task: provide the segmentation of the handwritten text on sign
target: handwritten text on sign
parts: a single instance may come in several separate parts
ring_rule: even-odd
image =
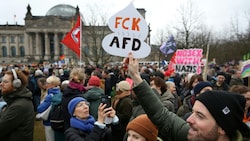
[[[203,50],[201,49],[182,49],[184,50],[179,49],[176,51],[175,62],[175,71],[179,73],[197,73],[197,74],[201,73],[201,67],[200,69],[201,63],[202,54]]]
[[[132,3],[129,5],[124,9],[113,16],[109,19],[109,27],[114,33],[109,34],[103,39],[102,44],[103,49],[108,53],[112,55],[124,57],[128,57],[127,56],[129,52],[133,52],[135,58],[142,58],[146,57],[150,54],[151,50],[150,46],[146,43],[143,41],[147,38],[148,32],[148,27],[146,22],[144,19],[135,8]]]

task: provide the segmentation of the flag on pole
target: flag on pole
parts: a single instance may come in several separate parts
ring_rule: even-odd
[[[176,60],[175,62],[176,53],[174,53],[169,63],[167,71],[166,70],[165,74],[168,73],[171,75],[173,72],[174,74],[175,68]]]
[[[77,57],[80,57],[81,51],[80,52],[81,38],[81,19],[79,14],[78,19],[75,25],[71,30],[71,31],[67,33],[63,40],[61,42],[73,51],[79,56]]]
[[[170,54],[176,51],[177,47],[176,49],[176,43],[175,43],[173,35],[171,35],[166,43],[165,41],[160,48],[161,52],[166,55]]]

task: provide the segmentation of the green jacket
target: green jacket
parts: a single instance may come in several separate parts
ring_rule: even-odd
[[[163,105],[159,98],[154,94],[152,90],[146,82],[145,81],[141,83],[138,86],[133,89],[140,103],[150,119],[158,128],[160,133],[166,136],[162,138],[166,138],[171,141],[183,141],[187,140],[187,136],[189,128],[190,128],[188,123],[183,120],[182,118],[178,117],[175,113],[171,112],[165,107]]]
[[[188,131],[190,127],[188,123],[174,113],[170,112],[167,108],[165,108],[158,97],[154,94],[152,90],[146,82],[144,81],[137,86],[133,89],[141,105],[150,119],[158,128],[161,135],[166,135],[162,138],[165,138],[171,141],[187,141],[187,137]],[[237,136],[234,140],[233,138],[232,141],[249,141],[249,139],[243,139],[241,133],[237,131]]]
[[[91,114],[97,121],[98,115],[98,108],[101,102],[100,99],[101,96],[104,95],[104,90],[98,87],[94,87],[90,89],[83,95],[84,99],[85,97],[87,101],[90,102],[90,108],[89,106],[90,110],[89,108],[90,112],[90,116]]]
[[[0,114],[0,140],[3,141],[33,141],[34,121],[34,110],[32,102],[32,93],[26,88],[21,88],[16,91],[3,95],[4,100],[6,101],[7,105],[6,109]]]

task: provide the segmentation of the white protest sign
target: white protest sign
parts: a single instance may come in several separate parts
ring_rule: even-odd
[[[111,17],[109,20],[108,27],[115,33],[108,34],[102,41],[102,46],[104,50],[108,53],[112,55],[124,57],[128,57],[127,56],[129,52],[133,52],[134,57],[137,58],[144,58],[148,56],[150,54],[151,50],[150,46],[146,43],[144,41],[146,38],[148,34],[148,26],[145,20],[135,8],[132,3],[125,8]]]

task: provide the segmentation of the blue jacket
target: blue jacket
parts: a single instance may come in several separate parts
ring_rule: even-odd
[[[53,108],[53,105],[58,105],[60,102],[61,104],[62,94],[59,87],[56,87],[54,88],[49,89],[47,93],[48,93],[43,102],[38,106],[37,111],[39,113],[43,113],[41,112],[45,111],[51,104]],[[49,120],[43,121],[43,124],[46,126],[50,126],[50,115],[48,119]]]

